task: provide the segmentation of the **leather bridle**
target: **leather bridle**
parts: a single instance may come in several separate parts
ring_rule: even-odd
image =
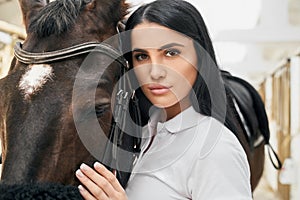
[[[93,42],[88,42],[76,45],[59,50],[40,53],[34,53],[26,51],[22,49],[22,44],[18,41],[14,47],[14,54],[17,60],[25,64],[40,64],[52,62],[57,61],[59,61],[81,55],[93,52],[96,52],[104,54],[114,59],[124,66],[126,69],[130,69],[129,68],[127,61],[123,58],[122,54],[115,50],[112,46],[105,43]]]

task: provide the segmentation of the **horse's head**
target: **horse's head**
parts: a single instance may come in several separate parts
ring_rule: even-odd
[[[102,145],[101,140],[106,140],[106,135],[92,132],[100,129],[95,126],[100,125],[105,134],[108,135],[112,118],[111,100],[114,86],[120,75],[123,66],[114,60],[115,56],[110,56],[115,52],[109,47],[99,52],[83,53],[82,49],[87,50],[98,46],[96,45],[117,33],[116,26],[126,13],[127,5],[123,0],[57,0],[48,4],[46,0],[19,0],[27,33],[27,37],[23,44],[16,49],[18,55],[12,64],[9,74],[0,81],[0,133],[2,145],[2,159],[3,163],[2,182],[9,183],[32,182],[36,181],[59,182],[65,184],[76,184],[74,172],[83,161],[90,164],[96,160],[83,145],[76,131],[76,122],[80,128],[87,127],[86,134],[90,132],[98,137],[88,139],[92,146]],[[75,45],[78,49],[71,49],[72,54],[60,51]],[[87,42],[94,42],[88,47],[79,45]],[[116,47],[118,41],[110,40],[112,46]],[[76,116],[75,123],[72,115]]]

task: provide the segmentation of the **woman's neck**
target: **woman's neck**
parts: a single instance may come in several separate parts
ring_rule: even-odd
[[[191,102],[189,98],[189,96],[186,97],[179,102],[169,107],[165,108],[164,109],[165,113],[164,111],[165,116],[163,118],[162,116],[162,121],[167,121],[171,119],[186,109],[191,106]]]

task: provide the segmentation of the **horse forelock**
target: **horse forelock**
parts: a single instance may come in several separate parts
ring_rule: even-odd
[[[53,34],[58,35],[66,31],[75,24],[75,21],[79,14],[82,8],[85,4],[85,0],[58,0],[50,3],[45,6],[35,17],[31,22],[29,26],[29,32],[35,33],[40,37],[45,37],[49,36]]]
[[[53,68],[49,65],[45,64],[41,64],[37,65],[30,65],[28,66],[28,70],[23,75],[20,80],[19,85],[19,90],[23,93],[24,97],[25,100],[29,100],[28,99],[42,88],[48,80],[52,80],[53,75],[54,76],[53,72]]]
[[[37,34],[37,36],[41,38],[49,36],[53,34],[56,35],[60,35],[64,33],[68,30],[75,25],[76,21],[80,14],[80,13],[90,1],[88,0],[56,0],[51,2],[44,7],[36,14],[32,20],[29,25],[28,32]],[[128,14],[128,10],[130,6],[125,0],[120,1],[118,0],[103,0],[100,5],[95,6],[102,6],[105,10],[95,11],[96,14],[99,18],[99,14],[104,19],[112,22],[121,20]],[[95,19],[94,20],[99,22],[99,20]],[[119,11],[116,10],[118,7]]]

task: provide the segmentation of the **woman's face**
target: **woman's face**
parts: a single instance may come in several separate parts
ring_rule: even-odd
[[[178,104],[178,105],[186,107],[190,105],[189,94],[196,79],[197,75],[197,58],[192,39],[159,24],[145,22],[138,25],[133,29],[131,34],[132,44],[132,54],[134,70],[140,84],[142,90],[148,99],[156,106],[162,108],[167,108]]]

